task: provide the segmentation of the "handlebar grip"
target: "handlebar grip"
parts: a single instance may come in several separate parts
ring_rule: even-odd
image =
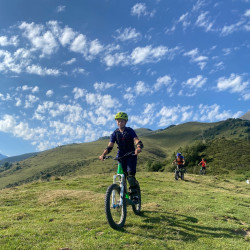
[[[112,156],[104,156],[103,158],[104,160],[112,158]]]

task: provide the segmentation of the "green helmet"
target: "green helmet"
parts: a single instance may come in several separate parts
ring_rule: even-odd
[[[122,112],[118,112],[115,116],[115,120],[119,119],[123,119],[127,121],[128,121],[128,115],[126,113]]]

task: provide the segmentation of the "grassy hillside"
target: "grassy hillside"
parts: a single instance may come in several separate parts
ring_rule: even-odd
[[[207,130],[204,133],[204,137],[208,139],[211,139],[223,137],[232,139],[243,138],[250,140],[250,121],[238,119],[229,119],[227,120],[219,123],[215,126],[211,127]]]
[[[10,167],[6,168],[0,167],[0,188],[13,186],[39,179],[48,179],[52,176],[59,176],[83,174],[108,172],[112,171],[112,164],[109,162],[99,162],[98,157],[107,145],[109,139],[104,138],[94,142],[78,144],[74,144],[58,147],[51,150],[45,151],[23,161],[13,163]],[[145,148],[139,158],[139,170],[145,170],[147,161],[163,161],[170,158],[181,146],[183,148],[196,142],[201,141],[205,143],[221,138],[235,139],[239,139],[245,142],[249,139],[250,121],[245,121],[238,119],[229,119],[229,120],[216,123],[205,123],[191,122],[170,127],[164,130],[152,131],[145,129],[141,129],[137,130],[138,134],[145,145]],[[209,153],[209,157],[216,159],[217,153]],[[230,149],[228,147],[228,152],[231,152],[234,145],[227,144]],[[117,149],[115,148],[111,155],[115,155]]]
[[[128,206],[128,213],[125,227],[118,231],[111,229],[106,221],[104,210],[104,196],[107,188],[112,182],[112,174],[99,174],[79,176],[72,178],[66,177],[62,179],[48,182],[35,182],[14,188],[0,190],[0,249],[124,249],[194,249],[249,249],[250,237],[250,215],[247,211],[250,207],[250,185],[245,182],[238,182],[234,180],[206,176],[186,175],[186,181],[175,181],[172,173],[145,173],[141,172],[137,174],[142,190],[142,216],[137,216],[132,213],[132,209]]]
[[[33,153],[29,153],[16,156],[11,157],[7,157],[3,159],[0,160],[0,166],[4,164],[6,162],[10,163],[17,162],[27,159],[34,156],[38,154],[39,153],[35,153],[35,152]]]
[[[227,139],[224,137],[220,138],[214,139],[204,143],[197,143],[190,146],[187,146],[177,151],[181,151],[185,157],[185,164],[189,172],[194,173],[199,173],[200,166],[197,165],[201,160],[201,158],[205,158],[207,165],[207,173],[211,175],[230,175],[235,178],[244,180],[250,177],[250,168],[249,164],[250,160],[250,141],[246,140],[238,139]],[[168,169],[174,168],[170,166]]]

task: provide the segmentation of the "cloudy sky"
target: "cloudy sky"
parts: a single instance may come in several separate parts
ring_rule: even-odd
[[[88,142],[110,134],[116,127],[113,116],[120,111],[126,111],[129,116],[128,126],[135,128],[144,127],[154,130],[190,121],[211,122],[240,117],[250,109],[250,0],[148,0],[144,1],[128,0],[45,0],[41,1],[27,0],[0,0],[0,153],[9,156],[44,150],[71,143]]]

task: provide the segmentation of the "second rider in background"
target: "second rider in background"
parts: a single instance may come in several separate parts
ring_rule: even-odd
[[[132,200],[136,203],[138,199],[137,192],[137,187],[135,175],[136,173],[137,159],[137,155],[142,151],[143,147],[143,143],[141,142],[133,129],[129,127],[125,127],[128,120],[128,116],[125,112],[120,112],[116,114],[115,119],[117,123],[118,128],[112,133],[110,137],[110,141],[107,147],[99,158],[101,160],[103,160],[105,155],[109,154],[113,148],[116,142],[118,146],[118,150],[117,157],[121,157],[130,152],[134,150],[134,155],[129,155],[125,157],[120,160],[124,172],[127,177],[129,185],[130,196]],[[136,144],[136,149],[135,147]]]

